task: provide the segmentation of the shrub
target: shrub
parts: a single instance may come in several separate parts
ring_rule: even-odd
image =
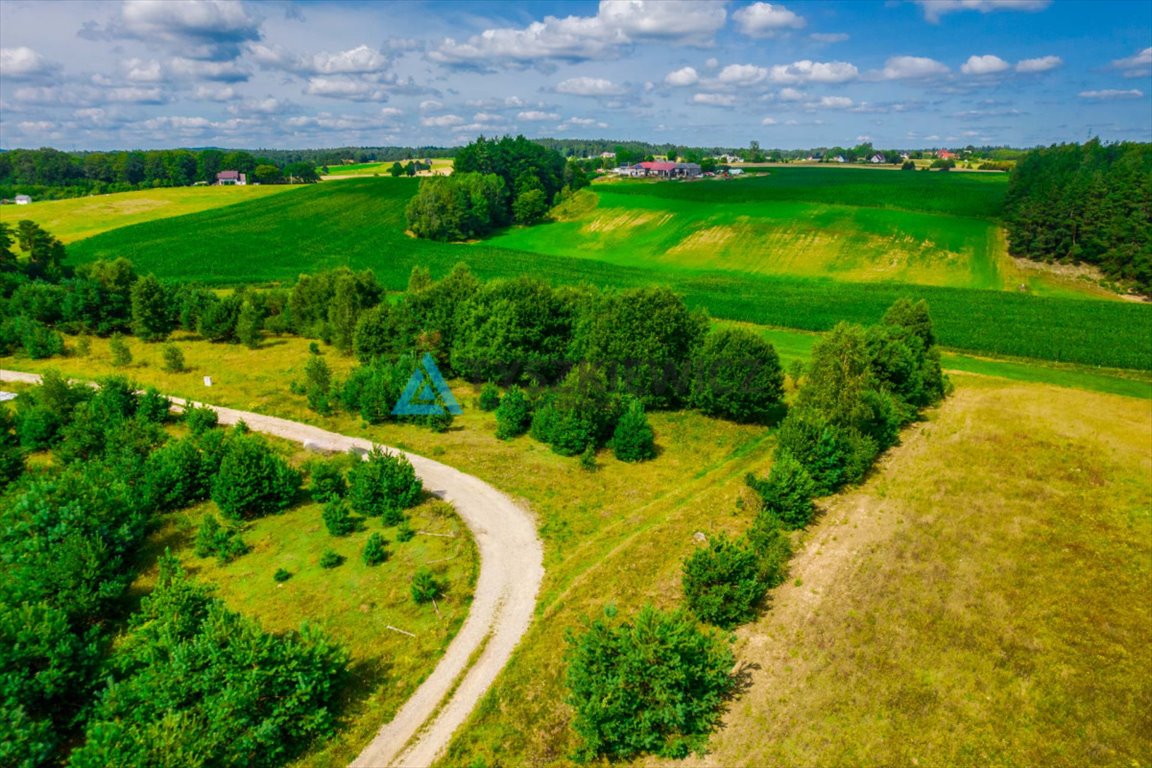
[[[218,415],[215,410],[207,406],[190,405],[185,407],[183,417],[186,424],[192,435],[199,436],[216,427],[218,423]]]
[[[627,760],[646,752],[677,759],[704,748],[708,735],[719,722],[724,701],[732,689],[733,653],[717,635],[700,630],[690,616],[681,611],[665,613],[646,605],[631,623],[610,624],[600,619],[588,623],[583,633],[567,633],[567,672],[568,702],[576,711],[573,727],[583,742],[575,756],[579,761],[602,756],[610,761]]]
[[[368,538],[362,552],[362,558],[364,563],[369,566],[374,566],[382,563],[387,559],[388,555],[386,548],[386,541],[380,533],[374,532]]]
[[[775,515],[770,510],[760,510],[747,535],[749,541],[757,557],[760,579],[768,589],[773,588],[783,583],[787,576],[789,561],[792,555],[791,541]]]
[[[349,499],[354,511],[367,517],[383,516],[385,525],[395,525],[403,519],[402,510],[415,506],[422,499],[423,487],[410,462],[402,455],[389,453],[376,446],[362,461],[356,462],[349,475]]]
[[[581,454],[580,461],[581,468],[589,472],[594,472],[597,468],[595,445],[589,444],[583,453]]]
[[[617,459],[627,462],[634,462],[650,460],[656,456],[653,432],[648,422],[642,402],[633,398],[617,423],[612,440],[613,451]]]
[[[273,451],[265,441],[253,435],[234,433],[225,445],[219,469],[214,479],[211,496],[225,515],[236,519],[252,519],[283,511],[291,504],[301,484],[301,476]]]
[[[326,528],[332,536],[340,537],[348,535],[356,530],[356,523],[350,514],[347,503],[339,497],[334,497],[327,502],[323,511],[323,520]]]
[[[247,553],[249,549],[245,543],[241,540],[237,531],[221,526],[214,515],[208,514],[204,518],[197,532],[194,552],[200,557],[216,556],[221,564],[227,563]]]
[[[808,524],[815,512],[813,497],[815,490],[815,484],[805,468],[787,451],[778,451],[767,480],[760,480],[750,474],[747,478],[748,485],[757,492],[761,499],[763,508],[778,518],[783,525],[791,529],[802,528]]]
[[[123,337],[119,334],[114,334],[109,341],[109,348],[112,364],[117,367],[125,367],[132,363],[133,357],[131,352]]]
[[[415,532],[412,528],[409,521],[406,517],[399,524],[397,529],[396,538],[398,542],[406,542],[410,540],[415,536]]]
[[[778,356],[773,346],[755,334],[741,329],[711,331],[693,356],[690,400],[693,406],[705,414],[745,422],[762,423],[768,421],[780,410],[783,396],[783,373]]]
[[[144,476],[147,496],[161,511],[169,511],[192,505],[209,498],[211,477],[205,470],[200,452],[190,440],[174,440],[151,452],[145,463]]]
[[[293,576],[290,572],[283,568],[278,568],[274,574],[273,577],[276,582],[281,583],[288,580]]]
[[[519,387],[513,386],[507,392],[496,409],[497,425],[496,435],[498,439],[507,440],[522,435],[527,432],[532,421],[531,410],[527,398]]]
[[[760,579],[759,565],[755,552],[748,546],[721,535],[712,538],[707,548],[695,551],[685,562],[683,568],[683,589],[688,606],[702,620],[729,630],[753,618],[756,606],[766,592],[766,586]]]
[[[451,427],[454,421],[453,415],[450,412],[445,411],[435,414],[430,414],[424,417],[424,423],[434,432],[440,434],[447,432]]]
[[[832,424],[821,414],[809,409],[792,409],[782,423],[777,436],[777,452],[790,454],[803,466],[814,482],[814,496],[830,495],[843,486],[857,481],[862,478],[877,454],[876,443],[852,429]]]
[[[324,552],[319,561],[319,565],[324,569],[331,569],[340,566],[345,561],[344,557],[330,550]]]
[[[489,412],[495,411],[499,407],[501,399],[498,386],[495,383],[489,382],[482,387],[479,398],[479,406],[482,411]]]
[[[310,409],[325,416],[331,412],[330,400],[332,385],[331,370],[322,356],[310,354],[305,367],[305,392]]]
[[[437,580],[429,569],[421,567],[414,573],[411,584],[411,594],[414,601],[418,604],[430,602],[440,597],[444,591],[444,586]]]
[[[173,344],[168,344],[164,347],[163,354],[163,371],[170,373],[181,373],[186,370],[185,363],[185,358],[181,349]]]
[[[345,460],[341,459],[320,460],[313,463],[311,467],[311,492],[314,499],[320,502],[328,502],[334,499],[344,498],[348,491],[348,486],[344,471]]]
[[[149,387],[137,397],[136,416],[139,420],[157,424],[167,423],[171,418],[171,410],[172,404],[170,400],[153,387]]]

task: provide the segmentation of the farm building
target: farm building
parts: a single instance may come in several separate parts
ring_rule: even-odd
[[[679,178],[695,178],[701,176],[701,168],[699,164],[693,163],[680,163],[668,161],[654,161],[639,163],[628,168],[616,170],[624,170],[627,175],[645,177],[653,176],[666,179]]]
[[[234,170],[218,171],[216,178],[216,184],[220,186],[229,186],[227,185],[243,186],[247,185],[247,181],[246,174]]]
[[[31,197],[27,195],[19,195],[19,194],[15,196],[14,201],[16,205],[26,205],[32,203]]]
[[[884,156],[878,153],[876,153],[870,158],[869,162],[873,164],[881,164],[885,162]]]

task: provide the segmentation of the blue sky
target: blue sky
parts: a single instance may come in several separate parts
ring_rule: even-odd
[[[1152,141],[1152,3],[1144,1],[1006,0],[869,0],[777,3],[697,0],[318,2],[314,0],[0,0],[0,146],[96,149],[190,146],[291,147],[462,144],[480,134],[629,139],[692,145],[804,147],[872,141],[876,146],[906,148],[998,144],[1026,146],[1087,138]]]

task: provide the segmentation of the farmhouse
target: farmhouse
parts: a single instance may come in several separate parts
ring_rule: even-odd
[[[15,196],[14,201],[16,205],[26,205],[32,203],[31,196],[19,194]]]
[[[701,165],[694,163],[682,163],[667,161],[651,161],[639,163],[630,167],[620,168],[617,172],[623,171],[628,175],[635,177],[639,176],[646,177],[653,176],[666,179],[681,178],[695,178],[701,176]]]
[[[247,181],[246,174],[233,170],[225,170],[217,173],[216,179],[216,184],[220,186],[229,186],[227,185],[243,186],[247,185]]]
[[[873,164],[881,164],[885,162],[884,156],[879,153],[875,153],[870,159],[869,162]]]

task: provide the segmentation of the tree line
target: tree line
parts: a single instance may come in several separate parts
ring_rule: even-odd
[[[1123,142],[1106,145],[1095,139],[1084,144],[1062,144],[1030,151],[1017,161],[1005,200],[1004,218],[1011,255],[1049,263],[1083,263],[1097,266],[1110,279],[1148,295],[1152,290],[1152,144]]]
[[[233,169],[247,174],[251,182],[270,184],[281,183],[304,183],[317,181],[316,166],[308,162],[294,161],[288,162],[244,151],[211,149],[197,150],[178,149],[166,150],[67,153],[48,148],[33,150],[18,149],[0,153],[0,196],[9,198],[17,194],[28,194],[41,199],[51,199],[164,187],[188,186],[197,183],[215,184],[217,172]]]

